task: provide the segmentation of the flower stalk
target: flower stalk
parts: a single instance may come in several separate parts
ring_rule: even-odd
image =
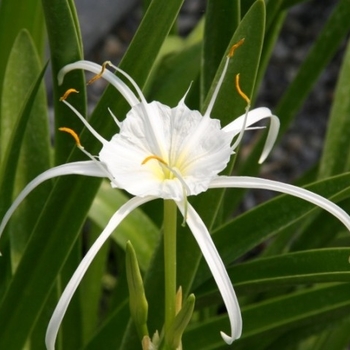
[[[165,278],[165,322],[164,326],[165,334],[170,329],[176,315],[176,273],[177,269],[176,258],[176,244],[177,222],[177,207],[175,202],[171,200],[164,200],[164,256]]]

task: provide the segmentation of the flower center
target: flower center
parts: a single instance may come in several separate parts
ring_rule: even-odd
[[[167,162],[165,161],[160,157],[156,155],[150,155],[143,160],[141,164],[143,165],[147,163],[148,161],[153,160],[157,160],[161,165],[163,169],[164,177],[164,179],[168,179],[170,180],[176,178],[180,181],[183,186],[187,189],[188,187],[185,182],[180,172],[177,168],[169,166]]]
[[[181,226],[185,226],[186,221],[187,217],[187,197],[190,192],[190,189],[186,183],[180,172],[177,168],[173,167],[170,167],[163,159],[156,155],[150,155],[143,160],[141,164],[142,165],[146,164],[148,161],[152,160],[156,160],[160,163],[162,167],[164,167],[163,171],[164,173],[164,179],[168,179],[170,180],[176,178],[180,181],[183,191],[184,211],[184,220]]]

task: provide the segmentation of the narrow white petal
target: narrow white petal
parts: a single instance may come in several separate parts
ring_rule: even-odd
[[[158,112],[161,116],[165,116],[169,107],[158,103],[147,103],[146,99],[143,94],[140,88],[132,77],[124,71],[117,67],[111,64],[111,67],[128,79],[136,91],[139,96],[141,103],[138,104],[145,118],[144,119],[146,123],[146,129],[151,137],[148,141],[152,143],[156,153],[164,157],[163,151],[164,141],[164,136],[162,132],[162,128],[156,123]]]
[[[65,164],[52,168],[44,172],[39,175],[29,183],[27,185],[18,196],[12,204],[4,216],[0,226],[0,238],[4,229],[10,218],[16,209],[29,193],[39,185],[43,182],[47,180],[58,176],[75,174],[80,175],[99,177],[106,177],[106,172],[101,169],[95,162],[91,161],[81,161],[77,162]]]
[[[109,70],[105,69],[102,75],[102,77],[114,86],[123,96],[131,106],[133,106],[139,103],[138,99],[128,86],[119,78]],[[102,66],[88,61],[83,60],[70,64],[66,65],[59,71],[58,76],[58,83],[62,84],[65,75],[69,72],[73,70],[80,69],[92,72],[93,73],[98,74],[102,71]]]
[[[266,118],[269,118],[272,114],[271,110],[265,107],[260,107],[249,111],[247,120],[246,125],[248,127],[257,122]],[[236,135],[240,133],[244,122],[245,116],[245,114],[242,115],[231,122],[224,127],[223,126],[223,131],[228,132],[233,132],[235,136]]]
[[[350,217],[346,212],[334,203],[318,194],[312,192],[303,188],[280,182],[260,178],[250,177],[236,177],[220,176],[211,181],[209,188],[244,188],[263,189],[270,190],[292,195],[293,196],[298,197],[312,203],[329,212],[341,221],[347,228],[350,232]]]
[[[82,122],[88,130],[92,133],[95,138],[99,140],[103,145],[107,143],[108,141],[103,138],[88,122],[80,113],[76,108],[71,105],[68,101],[64,100],[62,102],[68,106],[76,115]]]
[[[245,114],[239,117],[224,127],[223,131],[230,133],[233,133],[233,137],[241,132],[244,123],[247,128],[261,120],[268,118],[270,118],[270,123],[268,135],[265,144],[263,151],[259,160],[259,163],[262,163],[266,158],[270,152],[276,140],[280,126],[280,122],[278,117],[274,116],[269,109],[264,107],[260,107],[253,110],[249,111],[245,123]]]
[[[122,122],[120,122],[111,110],[109,107],[108,110],[114,120],[116,124],[119,128],[120,129],[122,125]]]
[[[261,155],[258,162],[260,164],[264,162],[267,157],[270,153],[274,145],[277,138],[280,126],[280,122],[278,117],[274,115],[270,115],[270,123],[268,135]]]
[[[149,201],[154,199],[154,197],[146,197],[144,198],[134,197],[122,206],[112,217],[103,231],[86,254],[71,278],[64,291],[55,309],[48,326],[45,339],[46,346],[48,350],[55,350],[55,343],[58,331],[63,318],[72,297],[84,275],[96,255],[104,243],[121,222],[128,214],[139,206]]]
[[[231,336],[221,332],[222,337],[227,344],[231,344],[233,341],[241,336],[242,328],[242,321],[240,309],[237,298],[225,267],[208,231],[200,216],[188,202],[186,221],[194,236],[209,267],[224,301],[229,317],[231,328]],[[176,202],[183,215],[185,215],[184,202]]]
[[[206,111],[204,115],[205,116],[210,116],[212,110],[219,92],[221,87],[229,65],[230,57],[227,57],[226,60],[224,67],[218,82],[212,95]]]
[[[147,104],[147,102],[141,90],[135,81],[131,76],[121,69],[116,66],[112,64],[111,63],[111,67],[115,69],[118,72],[127,78],[133,86],[138,94],[142,103],[143,104]]]

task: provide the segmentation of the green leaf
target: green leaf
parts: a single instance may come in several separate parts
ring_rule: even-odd
[[[348,130],[350,130],[350,100],[349,96],[350,86],[350,44],[348,44],[346,52],[343,61],[342,67],[340,71],[331,112],[327,128],[327,133],[324,145],[324,149],[320,163],[319,178],[322,178],[344,172],[349,169],[349,160],[350,134]]]
[[[294,286],[302,284],[306,285],[315,283],[338,282],[348,282],[350,277],[349,262],[350,248],[333,248],[292,253],[266,258],[258,258],[252,261],[241,263],[228,268],[229,275],[234,284],[237,294],[241,297],[245,294],[253,294],[268,290],[274,291],[278,288]],[[217,303],[221,304],[221,298],[217,291],[216,283],[212,279],[194,291],[197,297],[197,305],[202,305],[207,306]]]
[[[159,239],[159,229],[153,223],[148,216],[143,213],[141,209],[136,209],[119,225],[116,231],[112,235],[112,237],[124,250],[126,245],[127,241],[131,241],[135,250],[141,270],[145,271],[148,268],[150,260]],[[111,188],[110,184],[104,181],[101,186],[93,202],[89,212],[89,216],[102,230],[107,224],[110,219],[117,209],[121,207],[129,199],[122,191]]]
[[[25,29],[19,34],[14,43],[4,77],[5,87],[1,100],[1,148],[4,152],[2,162],[3,176],[2,191],[6,191],[7,195],[3,194],[3,204],[6,208],[10,203],[14,184],[16,184],[15,194],[36,176],[50,166],[50,145],[46,97],[43,85],[37,91],[35,87],[30,98],[28,98],[28,93],[33,87],[33,83],[37,78],[39,74],[42,79],[41,63],[30,35]],[[45,200],[44,194],[51,187],[47,184],[32,196],[33,203],[29,205],[24,204],[16,214],[11,226],[10,235],[13,270],[19,261],[27,241],[30,232],[35,223],[35,218],[41,210]],[[18,101],[25,101],[26,108]]]
[[[263,0],[257,0],[239,24],[226,49],[211,86],[201,110],[205,111],[211,98],[221,74],[226,61],[226,56],[233,45],[243,38],[245,39],[244,43],[235,52],[232,58],[225,78],[217,98],[212,112],[212,116],[221,120],[223,126],[227,124],[245,112],[246,102],[237,92],[235,88],[234,81],[236,74],[240,74],[241,88],[251,99],[254,91],[255,81],[258,70],[264,35],[265,25],[265,8]]]
[[[41,109],[41,100],[35,100],[39,90],[46,66],[40,73],[38,66],[31,42],[27,32],[22,32],[19,36],[15,44],[13,52],[13,57],[15,65],[10,65],[7,71],[7,78],[13,86],[13,80],[17,80],[23,78],[23,85],[16,88],[3,96],[1,109],[4,115],[1,122],[2,126],[2,130],[1,139],[5,141],[2,146],[6,151],[2,160],[1,169],[1,182],[0,186],[1,192],[1,198],[0,213],[1,217],[4,215],[5,211],[10,204],[16,176],[16,169],[18,162],[27,124],[34,106],[37,112]],[[22,70],[18,70],[18,54],[21,58],[26,57],[34,64],[34,68]],[[45,129],[39,127],[38,130],[39,137],[42,137],[43,144],[41,144],[44,148],[48,146],[45,142],[48,134],[44,135]],[[24,102],[20,111],[18,108],[18,100],[13,100],[17,93]],[[44,156],[48,149],[43,149],[42,152]],[[47,125],[46,119],[43,126]],[[23,77],[20,77],[23,72]]]
[[[15,125],[11,126],[12,130],[8,131],[11,136],[6,146],[6,152],[3,156],[0,172],[0,217],[3,217],[7,209],[11,203],[16,177],[16,168],[19,160],[22,142],[24,138],[26,127],[34,105],[40,106],[40,99],[35,99],[38,93],[46,67],[40,73],[36,70],[38,66],[35,60],[35,54],[32,58],[33,50],[27,33],[23,32],[19,36],[13,52],[14,57],[18,58],[18,54],[22,55],[22,58],[28,56],[34,65],[30,72],[37,72],[37,76],[31,75],[32,81],[28,83],[28,79],[25,79],[25,84],[22,91],[20,87],[17,92],[22,95],[25,91],[26,95],[23,99],[23,105],[20,111],[17,110],[18,116],[8,113],[8,115],[3,117],[2,122],[3,126],[12,124],[8,120],[16,121]],[[10,249],[9,242],[6,235],[1,239],[1,250],[5,253],[5,249],[7,254],[0,261],[0,268],[2,272],[1,276],[0,291],[3,292],[7,285],[6,278],[12,274],[13,267],[11,262],[13,255]],[[3,100],[2,108],[5,114],[10,111],[5,109],[7,101]],[[16,99],[15,106],[19,105]],[[15,107],[12,105],[11,106],[13,112]],[[40,135],[45,140],[45,135]],[[2,133],[1,138],[6,136]],[[17,67],[12,67],[9,71]],[[14,77],[9,72],[8,75]],[[17,73],[21,72],[18,68]],[[42,151],[44,155],[46,150]],[[18,51],[19,47],[22,50]]]
[[[83,350],[94,350],[98,349],[103,350],[117,349],[121,349],[121,342],[123,338],[124,334],[126,330],[127,321],[129,318],[129,307],[128,300],[125,300],[118,309],[114,310],[113,314],[103,323],[93,335],[88,343],[83,348]]]
[[[234,81],[236,74],[240,74],[241,88],[248,96],[252,97],[259,64],[264,34],[265,18],[265,7],[263,1],[257,0],[247,13],[240,23],[232,38],[226,51],[227,54],[230,48],[240,40],[245,37],[243,45],[236,50],[232,58],[227,72],[221,88],[216,100],[211,116],[220,119],[222,127],[224,126],[245,112],[246,102],[235,90]],[[218,214],[219,209],[225,190],[214,192],[207,192],[202,195],[200,199],[194,199],[194,203],[197,209],[204,221],[210,229],[213,227]],[[222,60],[208,95],[205,101],[203,111],[208,106],[211,96],[221,75],[226,59],[226,54]],[[227,174],[231,174],[234,158],[223,173]],[[210,207],[206,203],[211,203]]]
[[[278,1],[268,1],[266,8],[266,31],[263,48],[261,56],[261,64],[260,62],[256,85],[256,89],[258,89],[265,74],[267,66],[269,62],[276,43],[286,16],[286,11],[280,11],[281,2],[282,0]],[[254,106],[254,100],[252,104]]]
[[[237,28],[241,19],[240,12],[240,1],[223,0],[219,1],[215,0],[209,0],[207,3],[203,44],[203,48],[202,63],[203,67],[201,71],[201,103],[203,103],[205,98],[206,97],[216,73],[217,68],[220,64],[222,58],[225,54],[234,32]]]
[[[147,95],[148,101],[159,101],[169,106],[176,106],[183,97],[190,86],[191,82],[195,80],[199,73],[201,49],[201,43],[196,44],[188,47],[184,47],[182,51],[165,56],[152,74],[153,78],[152,83],[148,88],[149,92]]]
[[[1,103],[1,110],[3,114],[1,121],[1,149],[5,151],[1,160],[1,198],[0,213],[1,217],[4,215],[5,211],[10,204],[14,185],[15,175],[21,148],[30,114],[35,105],[37,113],[42,111],[42,102],[43,96],[41,90],[41,98],[35,101],[46,67],[40,72],[38,61],[32,42],[27,32],[23,31],[19,35],[13,47],[11,58],[11,63],[6,72],[6,81],[11,88],[2,96]],[[45,126],[47,122],[44,118],[44,128],[38,128],[39,137],[43,137],[44,144],[40,145],[47,148],[47,130]],[[19,62],[25,58],[35,67],[22,67],[22,70],[18,68]],[[19,104],[17,100],[24,100],[23,105]],[[23,84],[17,84],[18,80],[23,80]],[[44,148],[43,153],[48,152]]]
[[[297,235],[295,235],[291,245],[289,249],[295,251],[295,250],[312,249],[329,246],[330,243],[335,240],[338,234],[342,232],[346,232],[346,230],[342,224],[337,220],[333,217],[329,217],[322,215],[324,213],[316,213],[319,215],[315,215],[298,228]],[[348,199],[338,204],[347,212],[349,212],[350,206],[349,198]],[[317,236],[313,237],[313,232],[317,232]]]
[[[350,290],[350,284],[333,285],[320,288],[310,288],[284,296],[261,302],[242,309],[244,328],[242,337],[233,344],[234,349],[285,349],[290,344],[294,344],[301,339],[320,330],[333,325],[342,318],[348,316],[350,309],[350,301],[348,297]],[[206,350],[219,349],[227,349],[227,346],[220,337],[219,332],[228,328],[227,317],[220,317],[195,325],[186,332],[183,337],[183,344],[185,348]]]
[[[350,322],[349,318],[340,322],[339,327],[333,327],[325,332],[322,337],[318,336],[313,339],[314,341],[312,345],[312,350],[326,350],[330,349],[335,350],[342,350],[347,348],[350,341],[350,336],[349,332]]]
[[[36,49],[39,54],[40,59],[42,59],[44,48],[44,20],[40,0],[2,0],[0,3],[0,45],[1,49],[0,58],[0,96],[2,96],[5,70],[8,61],[9,55],[15,40],[21,30],[27,29],[33,39]]]
[[[58,72],[64,65],[74,62],[83,58],[82,45],[80,31],[77,20],[74,4],[73,0],[53,0],[47,1],[43,0],[42,4],[44,11],[50,47],[51,62],[52,68],[53,96],[55,115],[55,164],[60,164],[66,161],[72,150],[72,143],[67,142],[68,136],[64,133],[58,131],[59,127],[65,126],[69,127],[79,134],[83,128],[82,124],[71,110],[68,109],[59,99],[65,92],[68,88],[74,88],[80,92],[74,96],[74,105],[84,116],[86,113],[86,91],[84,75],[81,71],[75,71],[66,77],[62,85],[58,87],[57,76]]]
[[[101,301],[102,287],[103,287],[101,282],[105,273],[106,262],[108,258],[108,254],[110,250],[108,243],[101,248],[85,275],[78,290],[81,306],[83,333],[84,344],[89,340],[100,320]],[[87,247],[90,247],[98,237],[101,231],[100,227],[90,222],[89,229],[89,233],[85,238]]]

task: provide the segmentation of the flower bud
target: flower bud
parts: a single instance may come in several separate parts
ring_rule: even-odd
[[[185,303],[175,317],[173,323],[167,332],[165,341],[170,349],[177,349],[180,347],[182,335],[191,319],[193,313],[195,302],[195,298],[194,294],[190,294]]]
[[[148,303],[145,295],[142,277],[140,273],[139,267],[136,255],[131,243],[128,241],[126,245],[126,265],[127,279],[129,291],[129,303],[131,316],[134,322],[137,329],[138,334],[141,340],[146,336],[148,336],[147,320],[148,312]]]

